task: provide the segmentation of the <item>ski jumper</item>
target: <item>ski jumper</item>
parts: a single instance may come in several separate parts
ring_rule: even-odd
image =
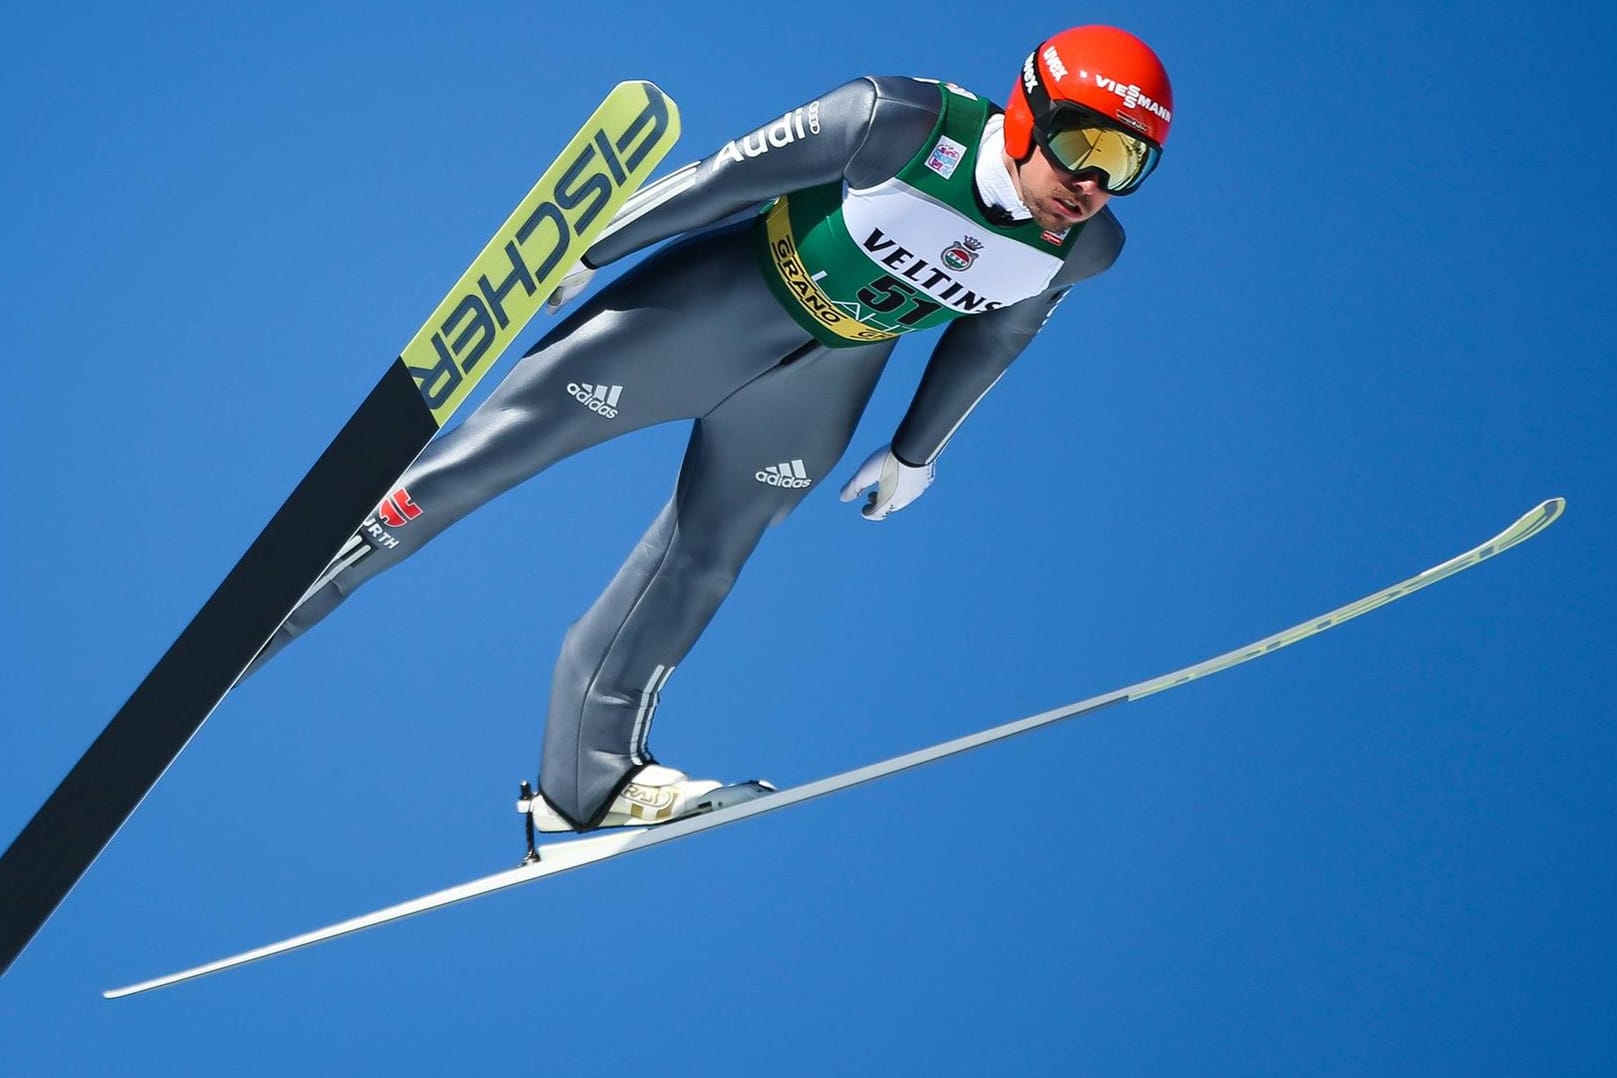
[[[539,781],[545,798],[580,830],[596,826],[617,792],[652,756],[647,739],[663,687],[719,607],[766,528],[783,520],[841,458],[899,335],[946,324],[891,446],[902,462],[927,465],[1043,324],[1070,285],[1108,269],[1122,248],[1123,232],[1109,210],[1059,235],[983,202],[981,177],[1003,172],[999,110],[963,89],[926,80],[882,77],[851,81],[654,183],[632,197],[584,259],[595,268],[679,235],[587,299],[532,348],[465,423],[435,439],[317,583],[252,668],[325,616],[361,583],[408,556],[457,519],[563,458],[620,434],[674,420],[695,420],[673,495],[606,590],[566,635],[553,679]]]

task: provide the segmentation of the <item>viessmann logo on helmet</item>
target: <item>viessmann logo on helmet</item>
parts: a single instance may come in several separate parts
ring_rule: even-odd
[[[1171,110],[1144,93],[1139,86],[1131,83],[1123,84],[1098,72],[1094,73],[1081,69],[1078,74],[1081,80],[1092,81],[1097,88],[1120,97],[1125,108],[1140,108],[1159,117],[1165,122],[1171,123]],[[1051,74],[1057,81],[1070,77],[1070,72],[1054,46],[1046,47],[1040,55]],[[1034,56],[1030,54],[1023,66],[1023,80],[1025,89],[1031,93],[1037,84]]]
[[[1108,91],[1123,99],[1124,106],[1128,108],[1140,108],[1157,116],[1165,122],[1171,122],[1171,110],[1146,95],[1136,84],[1121,84],[1098,73],[1091,75],[1086,72],[1080,72],[1081,77],[1092,77],[1096,86],[1101,90]]]

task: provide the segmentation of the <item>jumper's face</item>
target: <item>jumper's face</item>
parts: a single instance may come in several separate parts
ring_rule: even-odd
[[[1053,164],[1042,148],[1037,148],[1027,161],[1019,165],[1007,155],[1005,162],[1024,204],[1041,227],[1056,232],[1061,232],[1098,214],[1106,205],[1111,197],[1102,187],[1099,173],[1094,170],[1071,173]]]

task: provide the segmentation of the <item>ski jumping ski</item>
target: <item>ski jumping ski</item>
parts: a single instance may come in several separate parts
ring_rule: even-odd
[[[152,788],[336,554],[502,354],[627,199],[647,178],[680,135],[679,113],[674,101],[649,81],[625,81],[614,88],[451,289],[217,590],[0,858],[0,975],[6,971]]]
[[[1492,539],[1412,577],[1235,650],[1134,685],[810,783],[778,791],[745,790],[739,802],[654,827],[629,829],[549,844],[533,849],[530,829],[528,859],[518,867],[190,969],[105,992],[107,998],[120,998],[179,983],[574,869],[760,815],[869,782],[1109,706],[1143,698],[1269,654],[1434,584],[1524,542],[1550,526],[1565,510],[1564,498],[1552,498],[1540,504]]]

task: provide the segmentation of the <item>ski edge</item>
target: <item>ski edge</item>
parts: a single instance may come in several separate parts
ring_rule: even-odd
[[[1268,654],[1322,632],[1474,566],[1539,534],[1564,514],[1565,498],[1547,499],[1490,540],[1414,576],[1243,647],[1133,685],[795,787],[709,815],[689,817],[665,825],[541,845],[539,860],[209,963],[102,993],[107,999],[118,999],[177,984],[446,906],[790,806],[955,755],[1064,720],[1158,693]]]

